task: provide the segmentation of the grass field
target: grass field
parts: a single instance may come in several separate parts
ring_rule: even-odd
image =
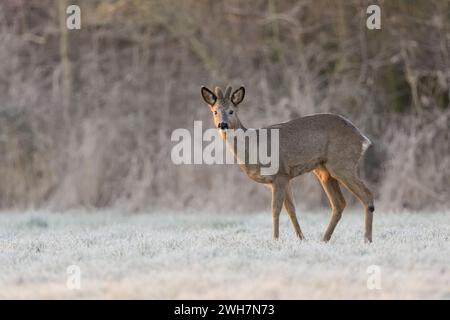
[[[76,298],[193,299],[197,298],[250,299],[358,298],[427,298],[450,299],[450,212],[396,213],[376,213],[374,227],[374,244],[364,244],[362,234],[363,212],[346,212],[329,244],[325,244],[319,241],[328,219],[327,211],[300,213],[299,220],[308,240],[302,243],[295,238],[286,214],[282,215],[280,241],[271,241],[271,218],[269,212],[254,215],[180,214],[173,213],[143,214],[127,214],[112,211],[59,213],[37,212],[0,212],[0,298]],[[65,284],[68,278],[67,267],[76,264],[81,270],[80,290],[69,290]],[[368,269],[372,265],[378,266],[381,289],[367,289]]]

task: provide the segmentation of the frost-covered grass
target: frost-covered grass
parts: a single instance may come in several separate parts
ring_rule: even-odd
[[[155,298],[159,299],[198,298],[249,299],[358,298],[427,298],[450,299],[450,212],[422,213],[377,213],[374,222],[374,244],[364,244],[362,234],[363,212],[346,212],[329,244],[323,244],[319,240],[328,220],[328,212],[299,213],[300,222],[308,241],[301,242],[295,238],[286,213],[282,215],[280,241],[271,240],[271,218],[269,213],[255,215],[179,214],[123,214],[115,212],[67,213],[30,212],[26,213],[0,213],[0,298]],[[66,268],[70,265],[79,265],[81,272],[81,290],[69,290],[66,286],[67,277]],[[377,264],[380,268],[381,290],[367,289],[367,267]]]

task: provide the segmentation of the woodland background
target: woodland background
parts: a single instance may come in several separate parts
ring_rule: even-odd
[[[246,85],[247,93],[239,117],[248,127],[257,127],[316,112],[335,112],[347,117],[371,139],[374,145],[367,152],[360,172],[376,195],[378,208],[419,210],[450,207],[450,0],[389,1],[273,0],[240,1],[170,0],[79,0],[1,0],[0,5],[0,209],[42,208],[85,208],[124,207],[130,210],[169,208],[174,210],[251,211],[269,208],[270,195],[267,189],[249,180],[237,166],[175,166],[170,159],[172,130],[183,127],[192,129],[194,119],[212,123],[210,112],[200,97],[200,86]],[[298,204],[304,208],[320,207],[328,203],[319,184],[311,174],[297,179],[294,188]],[[66,6],[77,3],[81,8],[82,29],[70,31],[66,27]],[[366,25],[366,9],[371,3],[381,6],[381,30],[367,30]]]

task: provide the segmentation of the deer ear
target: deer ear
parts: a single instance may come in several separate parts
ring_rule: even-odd
[[[231,102],[235,105],[239,105],[237,104],[241,103],[244,98],[245,94],[245,89],[242,85],[240,88],[233,92],[233,93],[231,96]]]
[[[217,99],[216,95],[210,90],[204,86],[202,86],[201,89],[201,94],[205,102],[210,105],[214,105]]]

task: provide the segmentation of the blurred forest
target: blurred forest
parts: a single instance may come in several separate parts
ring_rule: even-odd
[[[268,210],[270,191],[249,180],[237,165],[219,165],[175,166],[170,159],[172,130],[183,127],[192,130],[195,119],[212,125],[211,114],[200,95],[200,86],[246,85],[247,92],[239,117],[248,127],[258,127],[313,113],[334,112],[347,117],[371,139],[374,145],[365,155],[361,172],[376,195],[378,208],[402,209],[448,208],[450,204],[450,0],[398,0],[382,1],[342,0],[258,0],[254,1],[220,0],[214,1],[196,0],[1,0],[0,5],[0,208],[94,208],[118,206],[131,210],[169,208],[174,210],[203,208],[214,211]],[[296,179],[295,195],[300,208],[312,208],[327,205],[326,196],[312,174]],[[77,3],[81,8],[82,30],[67,30],[66,25],[66,6]],[[381,6],[381,30],[368,30],[366,9],[371,3]]]

